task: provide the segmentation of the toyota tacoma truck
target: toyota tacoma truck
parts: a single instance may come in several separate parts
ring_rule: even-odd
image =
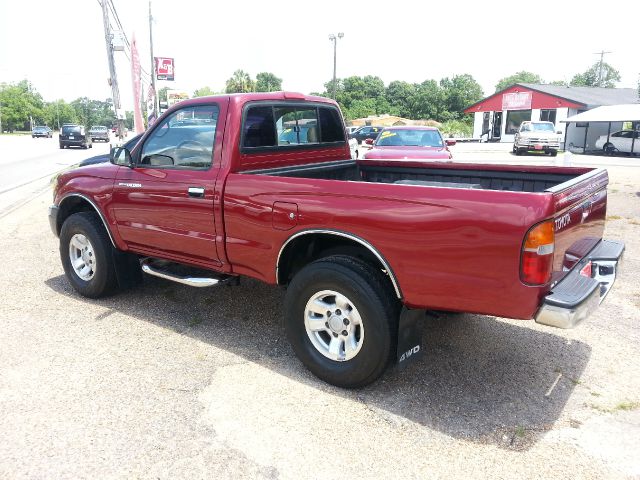
[[[82,295],[95,299],[136,284],[146,274],[200,288],[234,283],[243,276],[286,287],[283,326],[297,356],[316,376],[336,386],[356,388],[374,382],[394,359],[402,366],[420,355],[420,326],[426,310],[472,312],[516,319],[534,319],[541,324],[563,328],[574,327],[596,309],[613,284],[625,245],[602,238],[606,213],[608,176],[606,170],[594,168],[463,164],[427,160],[351,159],[342,114],[331,99],[278,92],[203,97],[182,102],[169,109],[132,149],[113,148],[110,163],[79,167],[58,176],[49,217],[53,232],[59,237],[62,266],[71,285]]]

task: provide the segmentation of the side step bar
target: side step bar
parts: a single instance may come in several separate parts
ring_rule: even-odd
[[[161,278],[193,287],[209,287],[223,284],[230,280],[237,278],[232,276],[221,276],[216,278],[210,277],[203,277],[183,276],[164,270],[152,265],[154,259],[148,258],[141,261],[141,267],[143,272]]]

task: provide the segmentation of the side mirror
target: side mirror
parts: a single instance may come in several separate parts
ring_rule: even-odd
[[[452,139],[446,139],[445,142],[447,146],[452,146],[456,145],[456,140]]]
[[[374,140],[370,138],[366,138],[368,139],[365,139],[364,143],[367,145],[371,145],[371,147],[374,143]]]
[[[111,148],[110,155],[110,163],[120,166],[125,166],[131,168],[135,167],[134,166],[131,155],[131,152],[125,147],[120,146]]]

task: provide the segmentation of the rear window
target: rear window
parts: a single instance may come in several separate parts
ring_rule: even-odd
[[[289,105],[261,105],[248,106],[245,113],[241,143],[243,150],[261,148],[293,147],[312,144],[326,144],[345,141],[344,128],[338,110],[334,108],[307,104]]]
[[[75,133],[80,134],[81,132],[81,127],[79,126],[63,126],[62,129],[62,133],[64,134],[68,134]]]

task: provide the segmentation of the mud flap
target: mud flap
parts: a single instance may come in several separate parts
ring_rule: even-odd
[[[118,285],[121,289],[127,289],[132,288],[142,283],[143,281],[142,273],[138,256],[127,252],[123,252],[119,250],[113,249],[113,257]]]
[[[422,351],[421,340],[424,326],[425,310],[413,310],[403,307],[399,321],[397,352],[397,365],[399,369],[403,369],[408,365],[420,359],[423,353]]]

